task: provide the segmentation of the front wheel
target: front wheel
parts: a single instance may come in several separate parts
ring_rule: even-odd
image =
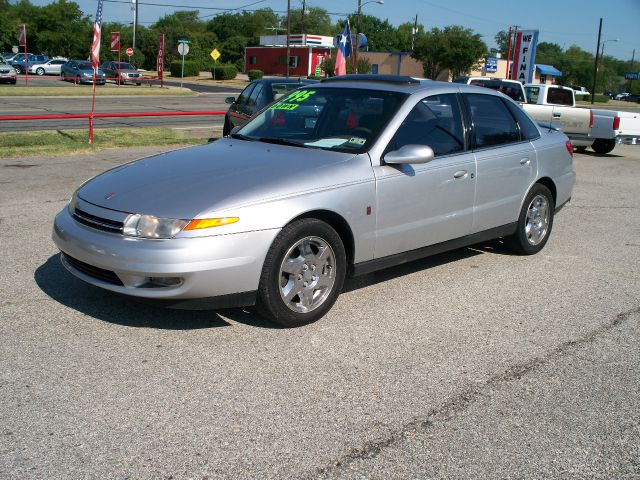
[[[19,66],[17,65],[13,67],[15,70],[17,74],[22,74],[23,72],[22,73],[22,68]]]
[[[597,139],[592,143],[592,148],[596,153],[601,154],[606,154],[612,151],[615,147],[616,143],[615,139]]]
[[[343,287],[346,270],[346,255],[343,243],[337,232],[329,225],[317,219],[301,219],[285,227],[275,239],[266,257],[259,283],[257,309],[263,316],[286,327],[297,327],[316,321],[328,312],[335,302]]]
[[[507,246],[515,252],[524,255],[532,255],[537,253],[545,246],[551,232],[553,224],[555,205],[553,197],[549,189],[541,184],[535,184],[528,193],[523,204],[518,220],[516,233],[504,240]]]

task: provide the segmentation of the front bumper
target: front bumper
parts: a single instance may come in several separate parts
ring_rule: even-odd
[[[76,223],[66,206],[55,218],[52,236],[54,242],[63,254],[62,263],[74,275],[90,284],[118,293],[141,298],[163,300],[173,304],[200,299],[221,298],[225,306],[239,306],[253,303],[251,293],[256,291],[265,257],[279,229],[265,230],[235,234],[204,237],[156,240],[127,237],[120,234],[104,232]],[[155,284],[153,279],[168,279],[178,282],[169,286]]]

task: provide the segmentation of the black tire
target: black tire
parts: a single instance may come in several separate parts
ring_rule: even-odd
[[[22,71],[22,67],[21,67],[17,65],[13,67],[15,70],[17,74],[21,74],[23,73]]]
[[[337,232],[328,224],[317,219],[309,218],[296,221],[283,228],[274,241],[266,257],[259,284],[256,308],[259,313],[268,319],[286,327],[298,327],[314,322],[326,314],[333,305],[343,288],[346,271],[346,255],[343,243]],[[304,303],[309,303],[309,309]]]
[[[592,148],[596,153],[601,154],[606,154],[612,151],[615,147],[616,143],[615,139],[597,139],[592,143]]]
[[[585,146],[576,146],[575,145],[574,150],[579,153],[583,153],[585,152],[587,147]]]
[[[137,86],[141,86],[143,84],[141,83],[136,83]]]
[[[14,80],[10,81],[10,84],[16,85],[17,81],[16,79],[12,79]]]
[[[41,68],[36,69],[36,74],[40,76],[43,76],[45,74],[45,70],[44,69],[40,67]]]
[[[225,137],[229,135],[231,130],[231,127],[229,119],[227,115],[225,115],[225,118],[223,128],[223,136]]]
[[[553,196],[547,187],[538,183],[533,186],[525,198],[518,220],[516,233],[511,236],[504,239],[507,246],[513,251],[519,254],[526,255],[532,255],[538,253],[546,244],[551,233],[554,219],[555,204]],[[546,211],[542,211],[543,205],[546,205]]]

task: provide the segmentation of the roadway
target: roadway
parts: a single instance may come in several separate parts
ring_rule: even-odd
[[[0,214],[3,230],[0,296],[0,478],[208,478],[261,479],[546,478],[632,479],[640,477],[640,227],[639,218],[640,146],[618,146],[610,155],[575,154],[577,181],[572,202],[558,214],[546,249],[532,257],[515,256],[493,241],[350,280],[332,310],[316,324],[288,331],[264,321],[249,309],[191,312],[159,309],[88,286],[64,271],[50,237],[53,219],[82,181],[104,170],[162,149],[120,149],[62,157],[0,158]]]
[[[96,96],[95,111],[101,113],[155,111],[192,111],[225,110],[229,107],[223,100],[228,96],[236,96],[241,89],[231,87],[185,82],[184,86],[199,92],[197,96],[144,96],[136,95],[136,90],[150,87],[128,85],[120,87],[131,91],[131,96]],[[9,115],[29,115],[79,113],[87,113],[91,111],[91,96],[70,96],[68,97],[0,97],[0,116]],[[191,129],[204,129],[222,125],[224,117],[194,116],[192,117],[153,117],[96,119],[93,125],[97,128],[136,127],[158,126]],[[0,121],[0,132],[14,132],[38,130],[51,130],[81,128],[88,128],[87,119],[68,119],[62,120]],[[30,86],[58,86],[74,88],[73,83],[61,81],[58,77],[29,77]]]

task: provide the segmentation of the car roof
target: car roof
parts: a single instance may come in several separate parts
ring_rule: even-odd
[[[373,89],[387,91],[393,91],[411,94],[415,92],[426,91],[437,89],[456,89],[461,85],[448,82],[439,82],[415,77],[391,75],[360,74],[331,77],[323,80],[315,87],[332,88],[340,88]]]

